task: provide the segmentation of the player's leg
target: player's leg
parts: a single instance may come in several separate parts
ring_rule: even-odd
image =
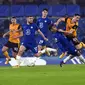
[[[6,46],[3,46],[2,50],[3,54],[6,58],[5,64],[8,64],[10,60],[11,60],[9,55],[7,51],[9,49],[11,45],[9,41],[4,45]]]
[[[73,40],[72,41],[75,46],[80,44],[80,42],[76,37],[71,39]]]
[[[66,50],[65,46],[62,45],[62,42],[58,42],[56,43],[58,47],[61,51],[63,53],[58,57],[61,58],[62,58],[67,55],[67,48]]]
[[[33,52],[35,57],[40,57],[42,54],[46,53],[46,49],[44,49],[40,51],[38,51],[38,48],[36,44],[32,44],[34,45],[29,45],[29,49]]]
[[[42,50],[42,46],[40,45],[38,45],[38,51],[41,51]]]
[[[38,42],[38,51],[41,51],[43,49],[44,43],[44,39],[43,41],[42,37],[39,37]]]
[[[43,49],[47,50],[46,51],[46,53],[49,57],[50,55],[51,50],[50,52],[51,49],[50,49],[45,46],[43,46]]]
[[[12,55],[16,60],[16,56],[18,53],[20,45],[18,43],[14,43],[12,46]]]
[[[47,47],[46,49],[47,51],[57,53],[57,49]]]
[[[8,49],[8,47],[4,46],[3,46],[2,50],[3,54],[6,58],[5,64],[8,64],[10,60],[11,60],[9,55],[7,51]]]
[[[58,57],[61,58],[62,58],[67,55],[67,52],[62,52],[62,54]]]
[[[39,41],[38,42],[38,52],[42,52],[40,51],[45,49],[46,51],[46,53],[49,57],[50,55],[50,53],[47,49],[46,45],[46,41],[40,37]]]
[[[68,61],[74,57],[73,55],[68,55],[70,56],[67,56],[64,60],[60,62],[60,67],[62,67],[62,65],[66,63]]]
[[[17,57],[16,55],[17,64],[20,65],[20,61],[21,57],[26,49],[27,48],[23,45],[21,45],[18,52]]]
[[[82,55],[80,50],[77,51],[78,55],[79,56],[77,56],[81,62],[85,64],[85,60],[83,56],[84,55]]]

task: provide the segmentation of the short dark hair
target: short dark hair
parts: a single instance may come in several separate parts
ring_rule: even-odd
[[[48,9],[46,8],[45,8],[41,11],[47,11],[48,13]]]
[[[73,16],[80,16],[80,14],[76,14]]]
[[[13,18],[17,18],[14,16],[10,17]]]
[[[30,16],[26,16],[29,17],[35,17],[31,15],[28,15]]]
[[[52,27],[56,25],[52,24],[50,26],[49,24],[49,29],[51,32]]]

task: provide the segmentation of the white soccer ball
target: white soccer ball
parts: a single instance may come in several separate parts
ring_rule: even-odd
[[[27,59],[27,66],[31,67],[36,65],[35,64],[35,63],[33,59],[29,59],[28,61]]]

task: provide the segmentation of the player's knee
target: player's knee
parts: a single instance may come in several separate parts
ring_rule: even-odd
[[[12,55],[15,59],[16,58],[17,52],[13,52]]]
[[[3,54],[6,50],[7,52],[7,49],[3,47],[2,50]]]
[[[77,52],[77,56],[80,56],[81,54],[78,50]]]
[[[21,48],[18,53],[20,55],[24,52]]]

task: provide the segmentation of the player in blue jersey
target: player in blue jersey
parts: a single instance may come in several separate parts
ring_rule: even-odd
[[[63,31],[62,29],[57,29],[55,25],[51,25],[49,28],[50,31],[54,33],[52,34],[56,33],[55,34],[54,38],[57,38],[58,41],[61,45],[57,45],[60,46],[62,45],[63,50],[64,48],[64,51],[66,51],[68,55],[69,53],[69,55],[65,60],[60,63],[61,68],[62,66],[62,65],[72,58],[76,56],[78,56],[78,58],[79,58],[81,62],[85,63],[85,60],[82,56],[80,52],[76,49],[74,45],[72,45],[64,35],[63,33],[66,33],[71,34],[67,31]],[[62,51],[61,47],[60,48]]]
[[[16,59],[17,57],[18,65],[20,62],[19,61],[22,55],[26,49],[30,49],[34,54],[34,56],[38,57],[44,52],[39,52],[38,54],[38,50],[35,38],[35,32],[38,31],[39,33],[44,39],[45,40],[47,41],[48,40],[40,30],[40,28],[39,30],[37,26],[34,22],[33,24],[34,17],[30,16],[28,17],[27,18],[27,23],[22,26],[23,36],[24,39],[21,45],[18,53]]]
[[[52,25],[52,21],[47,17],[48,15],[48,8],[47,10],[46,8],[42,10],[42,16],[41,17],[37,19],[37,24],[41,31],[45,36],[46,38],[48,33],[48,28],[51,23]],[[41,51],[41,49],[47,48],[46,47],[46,41],[40,36],[38,36],[38,50]]]

